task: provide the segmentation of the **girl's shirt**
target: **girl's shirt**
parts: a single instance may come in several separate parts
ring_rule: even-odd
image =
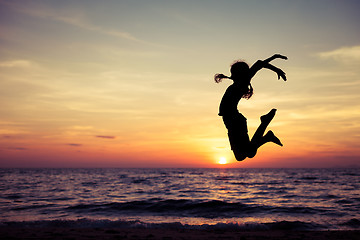
[[[249,89],[242,84],[238,84],[234,83],[228,87],[223,97],[222,98],[219,109],[219,116],[223,116],[230,115],[238,113],[237,105],[244,94],[247,93],[248,90]]]

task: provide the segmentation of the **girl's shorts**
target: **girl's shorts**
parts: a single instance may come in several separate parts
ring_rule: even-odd
[[[245,151],[249,149],[250,140],[248,135],[247,120],[241,113],[237,113],[233,115],[223,116],[223,120],[225,125],[228,130],[228,134],[229,140],[231,147],[232,150],[241,151],[242,149]]]

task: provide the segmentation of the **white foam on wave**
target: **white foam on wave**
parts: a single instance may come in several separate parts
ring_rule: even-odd
[[[227,223],[205,224],[193,225],[187,224],[183,224],[179,222],[159,223],[148,223],[137,220],[133,221],[119,220],[95,220],[82,218],[84,219],[70,220],[43,220],[39,221],[5,222],[0,222],[0,227],[23,227],[27,228],[38,227],[75,228],[131,228],[154,229],[188,229],[211,230],[319,230],[325,227],[317,224],[297,221],[286,221],[267,223]]]

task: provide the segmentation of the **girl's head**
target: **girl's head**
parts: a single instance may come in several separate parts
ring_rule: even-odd
[[[237,61],[232,64],[230,69],[231,75],[230,77],[227,76],[223,74],[215,74],[215,82],[218,83],[222,81],[222,79],[227,78],[232,80],[235,82],[239,82],[241,81],[246,84],[246,83],[249,84],[249,80],[247,76],[249,71],[249,66],[246,62],[242,61]]]
[[[247,76],[249,70],[249,66],[246,62],[242,61],[237,61],[231,65],[231,70],[230,68],[231,76],[230,78],[235,81],[244,80],[248,79],[246,78],[246,74]]]
[[[222,79],[227,78],[232,80],[236,83],[238,83],[242,84],[249,89],[248,90],[242,97],[248,99],[253,95],[253,89],[250,83],[250,78],[248,77],[249,71],[249,66],[246,62],[242,61],[237,61],[232,64],[230,69],[231,75],[230,77],[227,76],[223,74],[215,74],[214,79],[216,83],[218,83],[222,81]]]

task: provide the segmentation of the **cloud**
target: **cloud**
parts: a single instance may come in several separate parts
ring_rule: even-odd
[[[29,149],[22,147],[10,147],[7,149],[12,150],[22,151],[27,150]]]
[[[323,52],[319,53],[318,55],[322,58],[329,59],[333,59],[343,61],[360,61],[360,45],[356,46],[346,47],[342,47],[331,51]]]
[[[82,145],[83,144],[71,143],[66,144],[69,146],[76,147],[81,147]]]
[[[29,66],[33,65],[30,61],[24,60],[12,60],[10,61],[6,61],[0,62],[0,67],[6,68],[23,67],[31,67]]]
[[[98,135],[94,137],[101,138],[110,139],[114,139],[117,137],[113,136],[106,136],[102,135]]]
[[[77,11],[73,9],[62,9],[64,10],[50,8],[44,5],[36,4],[19,4],[10,2],[5,4],[17,11],[18,11],[30,16],[45,19],[50,19],[54,21],[61,22],[73,26],[86,30],[96,32],[98,33],[116,37],[143,44],[154,45],[150,43],[143,40],[137,38],[131,34],[127,32],[114,29],[109,29],[90,23],[86,18],[85,14],[81,11]]]
[[[116,30],[109,29],[105,29],[99,26],[94,25],[87,22],[81,19],[74,17],[67,17],[61,16],[51,15],[54,20],[58,21],[74,26],[87,30],[92,31],[111,36],[113,36],[117,37],[136,42],[141,43],[147,43],[135,37],[131,34],[130,33]]]

